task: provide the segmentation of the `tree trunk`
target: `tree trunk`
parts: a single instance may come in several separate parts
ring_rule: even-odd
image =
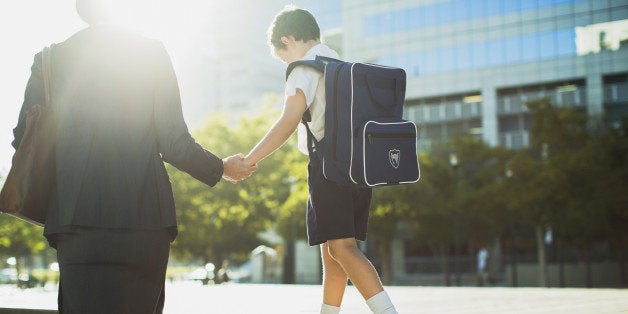
[[[535,234],[537,245],[537,250],[539,269],[538,274],[539,282],[539,286],[544,287],[548,287],[547,280],[547,268],[545,247],[543,229],[541,226],[537,226],[533,229],[535,229]]]
[[[628,280],[626,275],[625,260],[625,247],[623,239],[619,239],[621,240],[618,243],[618,258],[620,274],[621,286],[625,288],[628,287]]]
[[[559,286],[561,287],[565,287],[564,262],[562,249],[558,243],[557,242],[556,248],[557,246],[557,255],[559,266]]]
[[[452,285],[451,280],[451,275],[449,265],[449,256],[447,248],[448,247],[444,245],[440,245],[439,248],[442,263],[443,271],[445,278],[445,284],[446,286],[450,286]]]
[[[516,250],[513,249],[510,254],[512,273],[512,286],[514,287],[518,287],[518,280],[517,261],[517,254]]]
[[[27,263],[26,264],[25,259],[27,258],[23,257],[16,256],[16,262],[15,266],[18,278],[17,279],[16,283],[18,287],[22,287],[21,286],[20,274],[21,275],[26,272],[24,271],[26,267],[25,267]]]
[[[585,280],[586,278],[586,286],[587,288],[591,288],[593,287],[592,278],[592,267],[591,256],[592,254],[591,249],[591,245],[587,245],[584,250],[585,250],[585,257],[586,275]]]
[[[490,264],[486,266],[488,267],[488,283],[491,284],[497,282],[497,278],[500,278],[499,274],[501,270],[502,252],[502,246],[500,237],[495,237],[493,243],[492,248],[489,252],[489,259]]]
[[[446,245],[438,244],[429,244],[430,248],[434,256],[439,259],[442,272],[444,276],[444,283],[447,287],[451,285],[447,254]]]
[[[515,229],[514,225],[510,225],[510,235],[511,247],[509,257],[510,255],[510,259],[512,271],[512,286],[514,287],[518,287],[518,283],[517,262],[517,247],[516,242]]]
[[[382,239],[385,241],[380,242],[379,248],[380,254],[382,257],[382,272],[381,276],[383,285],[391,285],[393,280],[392,254],[391,248],[392,242],[390,239]]]
[[[283,272],[282,283],[287,284],[295,284],[295,243],[294,238],[290,238],[285,241],[286,248],[284,257],[283,268]]]

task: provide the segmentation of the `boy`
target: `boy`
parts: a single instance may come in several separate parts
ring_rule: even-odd
[[[323,268],[323,302],[320,313],[339,313],[341,303],[348,278],[354,284],[374,313],[397,313],[391,301],[383,288],[375,269],[358,247],[357,240],[365,240],[368,220],[368,214],[372,193],[371,189],[345,187],[327,180],[323,177],[321,165],[316,155],[310,155],[310,162],[308,166],[308,176],[309,196],[307,214],[308,237],[310,245],[321,245]],[[283,145],[293,132],[299,127],[299,149],[308,155],[308,143],[305,128],[300,122],[305,111],[309,110],[311,121],[307,123],[315,138],[320,141],[324,135],[324,124],[325,96],[323,75],[315,70],[305,67],[296,67],[286,81],[284,109],[281,116],[245,159],[250,165],[254,165]],[[286,6],[275,18],[268,31],[269,42],[273,54],[287,64],[302,59],[309,60],[314,59],[316,55],[338,58],[337,53],[320,42],[320,30],[314,17],[307,11],[291,6]]]

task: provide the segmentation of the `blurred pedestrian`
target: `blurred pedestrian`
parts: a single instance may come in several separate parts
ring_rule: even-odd
[[[216,282],[220,284],[221,283],[225,283],[229,282],[230,279],[228,273],[229,262],[228,260],[224,260],[221,267],[217,272],[217,275]]]
[[[477,270],[478,282],[478,286],[483,286],[487,283],[488,275],[486,267],[487,269],[487,262],[489,255],[488,251],[485,247],[481,247],[477,254]]]

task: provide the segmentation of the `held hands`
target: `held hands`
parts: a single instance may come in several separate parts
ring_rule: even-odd
[[[257,164],[250,164],[245,161],[245,157],[240,153],[223,159],[223,168],[224,166],[223,178],[235,184],[239,181],[244,179],[248,177],[257,170]]]

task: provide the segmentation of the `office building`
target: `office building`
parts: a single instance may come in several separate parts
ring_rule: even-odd
[[[303,6],[312,10],[320,22],[324,39],[341,53],[342,58],[348,61],[370,62],[404,68],[407,74],[407,87],[404,116],[418,124],[418,151],[426,151],[455,137],[467,135],[480,139],[492,146],[501,146],[516,150],[529,145],[532,119],[524,104],[530,100],[548,97],[553,105],[575,108],[612,125],[628,114],[628,0],[345,0],[335,3],[339,8],[333,10],[319,1],[303,1]],[[439,267],[410,254],[401,241],[394,241],[393,246],[395,280],[418,271],[410,259],[421,264],[422,270]],[[467,263],[472,270],[475,259],[470,255]]]
[[[530,117],[524,105],[527,100],[548,97],[554,105],[575,107],[612,122],[628,112],[628,3],[624,0],[395,0],[387,1],[365,0],[344,0],[340,9],[330,13],[313,4],[312,9],[317,15],[341,25],[341,32],[336,25],[322,33],[330,32],[335,42],[341,36],[341,53],[346,60],[373,62],[401,67],[407,70],[406,117],[416,122],[419,128],[419,150],[428,150],[436,143],[464,134],[482,138],[487,144],[516,149],[529,145]]]

